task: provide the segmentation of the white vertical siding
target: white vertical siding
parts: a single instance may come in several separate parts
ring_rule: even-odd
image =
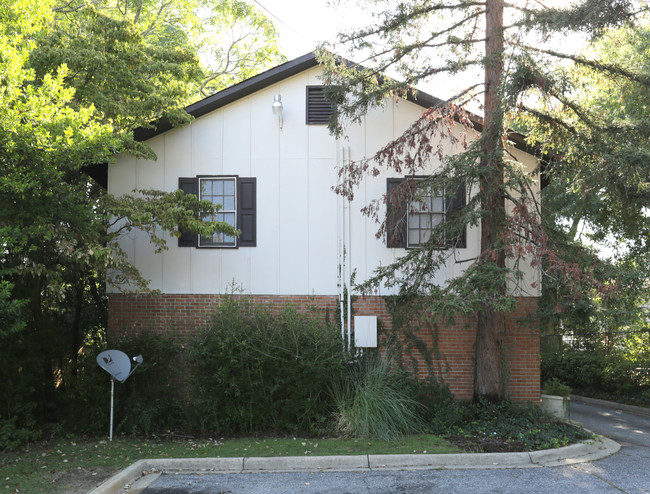
[[[178,248],[175,238],[169,238],[169,250],[156,256],[143,234],[125,236],[121,245],[145,277],[151,280],[151,287],[167,293],[224,293],[231,282],[239,284],[250,294],[304,294],[335,295],[337,291],[337,197],[331,189],[337,182],[338,149],[348,146],[353,160],[371,156],[392,139],[400,134],[421,114],[422,108],[408,101],[389,102],[385,107],[372,110],[363,123],[348,126],[345,140],[338,144],[325,127],[305,124],[305,86],[319,84],[320,68],[313,68],[196,119],[191,125],[167,132],[148,141],[158,156],[158,161],[138,160],[122,154],[109,168],[109,192],[118,195],[131,192],[133,188],[153,188],[171,191],[178,188],[178,178],[200,175],[234,175],[257,178],[257,246],[235,249],[212,249]],[[399,176],[390,170],[377,177],[370,177],[356,190],[351,212],[352,233],[348,256],[359,282],[371,275],[377,266],[390,263],[405,250],[386,248],[384,238],[376,239],[378,224],[360,213],[361,207],[385,193],[386,177]],[[457,258],[472,259],[478,250],[478,229],[469,229],[468,234],[468,249],[461,250]],[[271,109],[274,94],[281,94],[284,108],[282,131]],[[467,265],[452,261],[437,277],[441,282]],[[520,152],[528,168],[534,169],[535,159]],[[526,281],[529,285],[534,276],[530,274]]]

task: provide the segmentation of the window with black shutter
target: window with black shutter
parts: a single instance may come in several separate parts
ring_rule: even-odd
[[[423,179],[415,177],[408,178],[387,178],[387,215],[386,224],[387,246],[391,248],[415,248],[427,242],[430,237],[431,230],[442,222],[451,220],[466,204],[465,187],[461,186],[452,194],[434,190],[423,190],[414,197],[412,188],[400,187],[406,180],[418,181]],[[463,227],[461,233],[452,239],[447,239],[444,243],[444,247],[466,248],[466,227]]]
[[[325,91],[323,86],[307,86],[306,91],[306,123],[309,125],[326,125],[329,123],[329,119],[333,112],[333,106],[327,99],[325,95]]]
[[[226,223],[241,231],[240,235],[235,237],[218,232],[209,237],[183,232],[178,242],[179,247],[226,248],[249,247],[256,246],[256,178],[229,176],[201,176],[190,178],[179,178],[179,188],[185,192],[195,194],[202,200],[208,200],[213,203],[221,206],[219,212],[211,215],[201,213],[201,218],[207,221],[218,221]]]

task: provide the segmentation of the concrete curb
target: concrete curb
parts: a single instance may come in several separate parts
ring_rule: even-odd
[[[616,410],[620,410],[632,414],[646,417],[650,417],[650,408],[641,407],[637,406],[618,403],[610,401],[585,397],[574,395],[569,396],[573,402],[596,406]]]
[[[511,453],[483,453],[400,455],[361,455],[351,456],[219,458],[175,459],[150,459],[137,461],[96,488],[89,494],[100,494],[139,493],[158,477],[159,473],[199,473],[203,474],[308,471],[355,471],[436,469],[488,469],[535,468],[568,465],[601,459],[616,453],[620,448],[619,444],[605,437],[597,438],[561,448],[533,452]]]

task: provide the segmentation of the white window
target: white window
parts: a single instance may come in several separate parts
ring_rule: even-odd
[[[209,201],[213,203],[221,206],[219,212],[213,215],[202,213],[201,218],[205,221],[214,221],[226,223],[235,228],[237,224],[237,216],[236,177],[220,177],[218,178],[200,178],[199,183],[200,199]],[[236,238],[221,232],[215,232],[212,236],[208,237],[204,236],[200,236],[199,241],[199,246],[204,247],[236,247]]]
[[[445,201],[443,192],[429,189],[420,189],[416,200],[410,202],[408,206],[407,225],[407,247],[416,247],[425,243],[430,239],[431,232],[434,228],[445,220]]]
[[[427,186],[425,177],[387,178],[387,190],[386,245],[390,248],[412,248],[420,246],[428,242],[431,236],[431,231],[444,222],[457,217],[458,212],[466,206],[465,187],[462,183],[453,192],[441,190],[435,190]],[[466,248],[466,225],[459,225],[451,232],[446,232],[446,239],[441,241],[437,248]]]

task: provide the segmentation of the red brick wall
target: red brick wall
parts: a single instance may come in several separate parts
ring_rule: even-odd
[[[108,332],[110,336],[133,333],[146,329],[169,333],[181,342],[187,336],[197,332],[220,302],[221,295],[188,295],[184,294],[140,295],[109,294]],[[507,325],[504,343],[504,361],[508,372],[506,384],[507,393],[512,399],[538,401],[540,393],[540,356],[539,333],[536,325],[531,320],[535,313],[537,300],[533,298],[521,298],[516,310],[507,317]],[[473,352],[476,321],[474,317],[456,317],[453,324],[422,325],[414,330],[414,336],[426,344],[427,348],[437,347],[439,358],[433,360],[433,369],[449,386],[453,394],[459,399],[470,399],[473,392]],[[264,305],[275,311],[288,302],[305,310],[308,306],[317,307],[324,316],[327,312],[333,320],[338,303],[337,296],[275,296],[254,295],[246,297],[256,303]],[[383,297],[358,297],[353,303],[354,315],[376,315],[381,322],[383,335],[393,332],[393,321]],[[421,377],[428,375],[429,369],[422,354],[412,350],[407,356],[415,361]]]

